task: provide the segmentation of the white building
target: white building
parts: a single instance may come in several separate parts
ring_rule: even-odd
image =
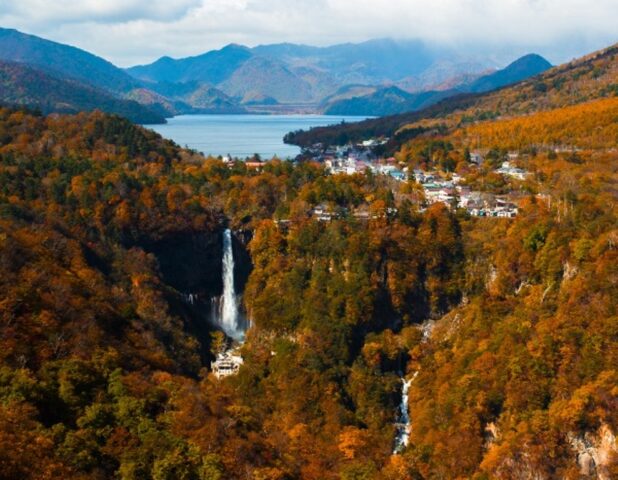
[[[218,354],[215,361],[211,363],[211,368],[214,374],[218,379],[237,374],[241,366],[244,362],[242,357],[234,350],[229,350],[222,353]]]
[[[496,172],[511,177],[521,180],[524,180],[528,174],[525,170],[518,168],[513,165],[508,161],[505,161]]]

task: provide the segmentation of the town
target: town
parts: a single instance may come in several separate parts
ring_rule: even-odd
[[[393,157],[382,158],[374,153],[375,148],[387,142],[383,140],[370,139],[359,144],[324,148],[319,144],[303,150],[303,156],[324,164],[330,174],[344,174],[348,175],[363,174],[383,175],[389,177],[394,182],[414,182],[422,193],[419,200],[419,207],[421,211],[429,205],[440,202],[452,208],[465,209],[471,216],[483,217],[514,218],[517,214],[516,199],[520,196],[518,192],[510,192],[499,195],[483,191],[476,191],[465,185],[464,178],[456,173],[447,173],[435,170],[427,171],[417,168],[411,170]],[[523,181],[531,174],[514,165],[520,154],[511,152],[494,172],[507,178]],[[326,206],[320,205],[314,209],[313,214],[319,221],[329,221],[338,215]],[[485,161],[484,152],[474,151],[469,153],[469,163],[472,168],[479,168]],[[367,217],[368,213],[364,211],[359,211],[352,214],[358,218]]]

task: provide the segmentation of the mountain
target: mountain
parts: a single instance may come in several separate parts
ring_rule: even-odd
[[[388,137],[392,140],[388,148],[395,149],[411,135],[413,131],[401,131],[402,127],[422,119],[434,119],[438,123],[451,114],[453,121],[470,121],[551,109],[588,101],[597,98],[614,95],[618,92],[618,62],[613,61],[618,52],[618,44],[608,48],[546,71],[534,77],[500,89],[484,93],[460,93],[421,110],[348,124],[315,128],[308,131],[292,132],[285,137],[287,142],[303,146],[309,146],[315,143],[330,144],[343,144],[350,141],[354,142],[373,137]],[[496,85],[495,77],[488,75],[495,81],[479,81],[478,85]],[[544,66],[543,62],[531,57],[533,67]],[[502,81],[511,77],[504,75],[497,78]],[[516,72],[521,71],[518,67],[510,70]],[[452,115],[455,111],[459,116]],[[575,96],[572,92],[579,92]]]
[[[375,39],[356,44],[349,43],[325,47],[310,47],[302,45],[285,44],[262,46],[255,47],[252,51],[256,54],[276,58],[289,64],[310,64],[327,71],[340,81],[347,83],[380,83],[386,81],[396,81],[411,76],[420,74],[430,69],[439,56],[448,57],[454,55],[450,52],[437,52],[418,40]]]
[[[148,108],[135,101],[117,98],[106,91],[77,81],[73,79],[64,79],[58,78],[49,73],[23,64],[0,61],[0,103],[12,105],[21,105],[40,110],[44,113],[76,113],[82,111],[100,110],[105,112],[118,114],[138,123],[150,124],[165,123],[165,112],[159,112]]]
[[[146,85],[104,59],[80,49],[23,33],[16,30],[0,28],[0,61],[24,64],[52,76],[53,80],[46,80],[48,87],[52,82],[67,81],[74,81],[77,89],[71,96],[67,86],[52,99],[44,97],[52,92],[47,88],[40,92],[30,91],[30,104],[37,105],[47,104],[46,112],[54,103],[58,109],[64,102],[59,99],[67,99],[68,106],[63,106],[62,111],[74,111],[82,105],[86,111],[96,107],[96,102],[101,100],[100,109],[104,111],[116,108],[116,113],[128,112],[130,119],[149,119],[158,123],[164,118],[179,112],[178,106],[171,107],[174,101],[160,96],[149,90]],[[143,102],[146,108],[136,109],[132,101]],[[83,90],[96,89],[90,100]],[[131,103],[123,103],[124,100],[131,100]],[[10,92],[6,92],[6,96],[11,96]]]
[[[168,117],[177,115],[194,113],[193,107],[186,103],[180,100],[173,100],[149,89],[143,88],[137,88],[127,93],[123,98],[134,101],[152,110],[165,117]]]
[[[518,82],[542,73],[551,68],[552,66],[548,61],[539,55],[535,54],[530,54],[520,58],[503,69],[491,74],[482,77],[468,84],[460,85],[459,89],[463,91],[474,92],[484,92],[492,90]]]
[[[140,82],[106,60],[80,49],[23,33],[16,30],[0,28],[0,60],[25,63],[32,65],[52,73],[63,78],[73,78],[100,88],[117,93],[125,93],[135,88],[142,86]]]
[[[220,90],[206,85],[202,85],[183,98],[191,105],[194,110],[203,113],[247,113],[243,107],[239,106],[237,101],[225,94]]]
[[[168,57],[164,57],[149,65],[131,67],[126,71],[136,78],[152,82],[169,82],[173,83],[184,82],[195,82],[215,85],[226,80],[241,66],[253,56],[251,52],[247,47],[231,44],[219,50],[211,51],[201,55],[177,60]]]
[[[378,39],[356,44],[350,43],[324,47],[290,44],[263,45],[251,48],[238,45],[232,45],[200,55],[177,60],[164,57],[149,65],[132,67],[126,70],[137,79],[151,83],[151,88],[161,93],[158,83],[204,83],[219,89],[229,96],[238,98],[241,103],[256,96],[273,98],[279,103],[310,103],[317,105],[346,85],[382,86],[400,81],[410,83],[415,82],[424,85],[432,81],[441,82],[458,75],[485,70],[494,64],[487,61],[468,62],[463,56],[452,50],[431,48],[420,41],[383,39]]]
[[[304,79],[290,71],[282,62],[266,57],[252,57],[241,66],[224,82],[219,85],[220,89],[228,95],[242,99],[241,101],[250,101],[256,96],[265,96],[273,98],[282,103],[310,102],[313,98],[311,85]]]
[[[539,55],[531,54],[520,58],[503,69],[475,79],[468,83],[461,83],[450,89],[415,93],[411,94],[395,86],[386,87],[364,96],[340,100],[326,106],[324,110],[325,114],[340,115],[358,115],[381,116],[397,114],[418,110],[436,103],[445,98],[452,97],[465,92],[483,92],[509,85],[541,73],[551,68],[551,64]]]
[[[323,111],[327,109],[331,105],[337,102],[353,98],[366,96],[375,93],[380,87],[373,86],[350,84],[339,88],[339,89],[332,94],[324,98],[321,102],[319,107]]]
[[[325,114],[332,115],[353,115],[378,116],[391,115],[395,113],[401,113],[420,109],[424,107],[435,103],[442,99],[452,95],[453,93],[449,91],[431,91],[411,94],[395,86],[380,89],[373,93],[365,96],[352,98],[338,101],[328,106],[325,110]]]

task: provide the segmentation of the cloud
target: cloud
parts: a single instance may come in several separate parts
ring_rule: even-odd
[[[615,21],[618,17],[618,0],[389,0],[379,2],[375,0],[80,0],[0,0],[0,24],[17,28],[92,51],[121,65],[149,62],[162,55],[181,56],[197,54],[233,42],[251,45],[286,41],[322,45],[381,37],[416,38],[435,44],[445,44],[485,54],[505,52],[509,55],[533,50],[549,56],[551,60],[558,62],[617,41]]]
[[[78,0],[21,0],[17,1],[7,0],[2,0],[2,3],[9,2],[6,7],[0,6],[0,14],[5,14],[13,17],[26,19],[31,23],[43,25],[57,23],[107,23],[126,22],[134,20],[147,19],[162,21],[172,21],[180,19],[188,13],[191,9],[202,5],[202,0]]]

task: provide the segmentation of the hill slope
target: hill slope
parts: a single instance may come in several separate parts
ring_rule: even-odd
[[[107,92],[71,79],[61,79],[45,72],[19,63],[9,63],[0,61],[0,103],[14,105],[21,105],[40,110],[45,113],[76,113],[82,111],[98,110],[123,116],[137,123],[151,124],[158,123],[165,123],[166,110],[158,113],[133,100],[120,99]]]
[[[16,31],[16,30],[0,28],[0,60],[24,63],[29,64],[65,77],[70,77],[95,86],[115,92],[127,92],[132,89],[141,86],[140,82],[109,62],[101,58],[80,49]]]

